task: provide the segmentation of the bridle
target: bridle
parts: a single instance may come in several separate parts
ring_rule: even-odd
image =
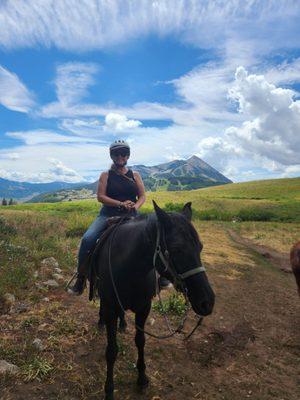
[[[178,273],[174,267],[172,262],[170,258],[170,254],[167,248],[165,237],[165,233],[163,229],[157,222],[157,229],[156,242],[155,249],[153,257],[153,265],[154,269],[160,273],[160,274],[169,273],[172,277],[174,281],[174,285],[176,290],[181,290],[186,296],[187,292],[187,286],[184,280],[192,276],[206,271],[205,267],[201,265],[194,268],[190,269],[183,273]],[[158,271],[156,266],[158,256],[161,261],[164,267],[163,271]],[[161,236],[162,236],[162,240],[164,249],[162,252],[161,243]],[[161,235],[161,231],[162,229],[163,234]]]

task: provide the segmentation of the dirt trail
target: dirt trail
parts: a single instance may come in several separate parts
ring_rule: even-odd
[[[287,273],[293,273],[291,268],[289,259],[289,255],[281,253],[269,247],[262,245],[257,244],[250,240],[239,235],[235,230],[229,229],[228,232],[229,235],[232,240],[237,243],[243,245],[252,250],[258,253],[270,261],[274,265],[278,267],[283,271]]]
[[[300,355],[300,327],[299,303],[292,275],[280,273],[261,257],[253,255],[252,249],[261,254],[261,249],[230,231],[230,239],[225,235],[224,230],[220,229],[221,240],[228,246],[228,253],[242,255],[241,259],[224,259],[224,263],[208,265],[208,275],[217,295],[216,305],[213,314],[205,319],[199,330],[186,342],[180,334],[163,342],[147,337],[146,344],[146,357],[147,369],[151,382],[146,392],[138,393],[135,383],[137,374],[135,370],[136,354],[133,325],[129,324],[127,333],[118,337],[119,354],[115,370],[116,400],[239,400],[243,399],[266,400],[298,400],[298,379]],[[29,310],[16,314],[3,314],[0,318],[1,356],[22,366],[22,374],[17,377],[0,378],[0,400],[84,400],[98,400],[103,398],[103,386],[105,379],[105,335],[99,333],[96,328],[98,310],[92,303],[88,303],[86,294],[80,297],[69,296],[61,287],[47,292],[48,302],[43,301],[44,294],[32,302]],[[48,361],[52,368],[52,372],[37,379],[27,379],[30,362],[39,359]],[[164,333],[165,327],[160,316],[152,310],[147,328],[156,333]],[[265,258],[280,267],[283,258],[269,249],[263,248],[271,256]],[[46,347],[40,354],[30,346],[35,337],[40,338]],[[186,330],[194,326],[195,320],[191,313]],[[170,292],[164,292],[165,297]]]

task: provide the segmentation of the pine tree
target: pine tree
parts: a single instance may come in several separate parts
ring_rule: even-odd
[[[2,204],[4,206],[8,205],[7,204],[7,200],[4,198],[3,197]]]
[[[9,201],[8,205],[13,205],[14,203],[12,197]]]

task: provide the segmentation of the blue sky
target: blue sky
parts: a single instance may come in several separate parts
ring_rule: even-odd
[[[111,141],[120,138],[128,140],[132,147],[131,164],[151,165],[196,154],[224,174],[235,181],[295,176],[300,176],[300,103],[299,98],[300,76],[300,30],[299,26],[300,6],[298,1],[241,1],[145,0],[117,1],[86,0],[79,2],[74,0],[44,1],[42,8],[34,1],[12,0],[0,3],[0,177],[14,180],[35,182],[95,180],[110,163],[107,148]]]

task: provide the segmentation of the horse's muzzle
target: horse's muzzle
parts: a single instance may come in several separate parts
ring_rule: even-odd
[[[190,298],[190,301],[193,309],[195,313],[201,316],[206,316],[211,314],[213,310],[215,301],[215,296],[212,290],[211,290],[209,294],[209,296],[204,296],[207,298],[203,299],[197,299],[197,300]]]

